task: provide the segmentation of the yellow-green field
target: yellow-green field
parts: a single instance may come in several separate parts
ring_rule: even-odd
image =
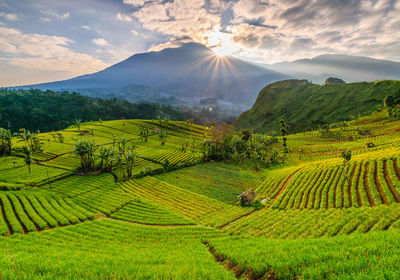
[[[400,121],[390,122],[373,118],[354,122],[345,127],[332,129],[326,134],[316,131],[289,135],[287,144],[290,150],[284,163],[265,169],[255,169],[246,163],[203,162],[203,142],[210,137],[209,128],[183,122],[166,121],[125,120],[83,123],[79,129],[73,127],[60,131],[64,139],[61,144],[56,132],[39,134],[44,150],[32,154],[33,161],[30,173],[22,154],[23,141],[13,137],[14,152],[9,156],[0,157],[0,279],[289,279],[399,279],[400,270]],[[94,141],[97,146],[110,147],[115,145],[114,138],[124,138],[127,144],[134,145],[137,153],[131,180],[124,178],[121,166],[115,165],[111,172],[83,174],[79,171],[80,159],[74,152],[76,141],[84,139]],[[264,202],[262,207],[241,207],[237,196],[248,189],[255,190],[258,200]],[[344,150],[351,150],[352,158],[345,166],[340,153]],[[147,142],[139,136],[140,127],[147,127],[150,133]],[[160,129],[167,131],[166,143],[162,145],[158,133]],[[280,140],[272,146],[283,149]]]

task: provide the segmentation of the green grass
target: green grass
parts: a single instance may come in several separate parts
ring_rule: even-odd
[[[35,233],[7,238],[0,238],[0,264],[2,279],[104,279],[108,278],[119,279],[235,279],[234,275],[215,262],[212,256],[200,240],[212,238],[221,234],[217,230],[201,227],[160,228],[132,225],[124,222],[101,220],[39,233]]]
[[[130,222],[153,225],[187,225],[194,224],[194,222],[186,218],[185,217],[159,205],[153,204],[146,201],[142,199],[136,199],[128,204],[110,216],[113,218],[118,219]]]
[[[252,269],[258,275],[262,275],[268,272],[273,271],[277,279],[382,279],[397,279],[400,272],[399,260],[400,250],[400,231],[395,230],[383,232],[377,232],[365,234],[356,234],[331,238],[290,240],[255,238],[229,237],[209,240],[210,245],[220,254],[226,258],[232,260],[234,264],[240,264],[241,270]]]

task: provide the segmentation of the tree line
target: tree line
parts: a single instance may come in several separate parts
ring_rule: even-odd
[[[141,103],[135,104],[114,98],[112,99],[104,99],[88,97],[75,93],[44,91],[37,89],[22,90],[8,89],[0,89],[0,126],[14,132],[18,132],[20,128],[25,128],[26,130],[35,131],[39,130],[45,132],[63,129],[73,124],[75,119],[79,119],[83,121],[97,120],[102,119],[102,120],[129,119],[133,118],[138,119],[154,119],[160,116],[182,121],[185,117],[182,112],[176,108],[166,105],[161,105],[150,103]]]

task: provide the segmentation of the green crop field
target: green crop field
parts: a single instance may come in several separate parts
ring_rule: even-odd
[[[186,122],[158,120],[124,120],[87,122],[61,131],[38,134],[42,149],[31,152],[31,163],[27,164],[23,148],[27,142],[19,137],[12,137],[12,154],[0,156],[0,279],[399,279],[400,270],[400,121],[389,121],[376,117],[358,119],[341,128],[332,128],[326,135],[316,130],[287,136],[288,153],[280,163],[269,166],[255,166],[246,161],[211,161],[204,156],[204,143],[211,139],[210,128]],[[94,162],[106,168],[87,171],[82,170],[83,157],[74,150],[83,139],[93,144]],[[238,195],[250,189],[255,191],[255,204],[241,206]],[[135,156],[129,173],[122,156],[125,150],[133,151]],[[101,155],[113,148],[120,153],[110,161]],[[282,150],[282,138],[277,136],[277,141],[270,144],[273,149]],[[344,150],[351,150],[351,158],[347,162],[341,157]]]

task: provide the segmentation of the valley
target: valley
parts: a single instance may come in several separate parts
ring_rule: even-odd
[[[396,259],[389,256],[398,253],[397,245],[399,222],[400,183],[399,152],[400,122],[371,116],[351,122],[346,127],[333,129],[324,137],[319,130],[288,135],[287,140],[290,150],[284,162],[269,168],[256,168],[247,161],[226,163],[204,160],[203,143],[213,137],[212,128],[176,121],[125,120],[84,123],[58,132],[42,133],[37,135],[43,145],[41,151],[33,152],[30,170],[24,162],[19,148],[25,144],[23,140],[13,139],[13,153],[1,158],[0,183],[1,216],[0,220],[1,274],[5,279],[33,277],[48,278],[101,278],[113,275],[117,278],[164,278],[233,279],[240,277],[247,279],[292,279],[300,276],[309,279],[353,279],[378,278],[399,273]],[[77,141],[93,141],[100,151],[104,147],[117,147],[126,141],[127,145],[133,145],[136,155],[130,179],[126,177],[124,164],[116,164],[109,172],[82,174],[79,170],[80,160],[74,151]],[[237,195],[252,188],[263,206],[239,206]],[[352,152],[351,160],[344,166],[341,155],[343,148]],[[166,142],[162,145],[158,132],[161,128],[168,132]],[[149,128],[149,136],[145,139],[140,134],[142,127]],[[279,138],[271,146],[279,149],[282,144]],[[359,134],[360,128],[370,131],[367,135]],[[84,269],[85,263],[91,263],[90,272]],[[335,132],[340,130],[343,136],[338,138]],[[62,266],[54,265],[62,261]]]

